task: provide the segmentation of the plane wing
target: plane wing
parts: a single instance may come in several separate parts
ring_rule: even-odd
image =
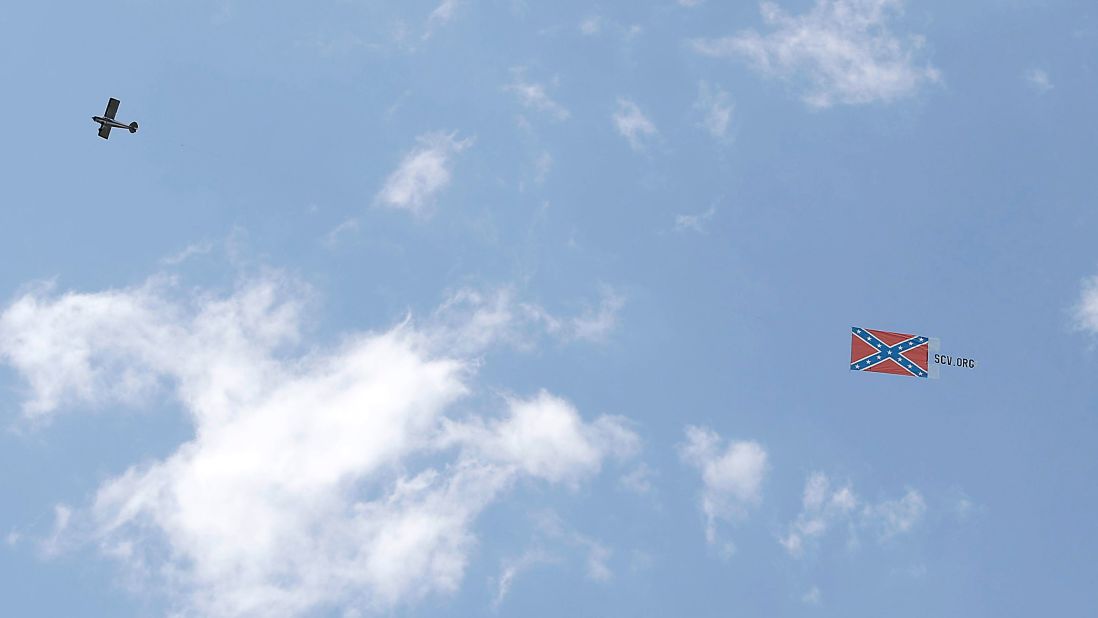
[[[98,134],[101,138],[108,139],[110,132],[112,127],[108,125],[103,124],[98,132]],[[114,101],[114,99],[111,100]],[[114,106],[117,107],[117,105]]]
[[[108,102],[104,116],[109,119],[114,119],[119,105],[120,101],[114,98],[110,98]]]

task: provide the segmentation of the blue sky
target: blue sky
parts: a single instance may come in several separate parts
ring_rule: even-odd
[[[524,0],[272,3],[212,0],[172,4],[134,1],[10,6],[0,51],[5,127],[0,326],[0,591],[5,615],[155,616],[1014,616],[1086,614],[1095,604],[1095,389],[1098,286],[1096,143],[1098,16],[1088,2],[902,2],[898,0],[534,2]],[[978,369],[944,368],[938,381],[852,373],[845,367],[852,324],[939,337],[944,353],[978,359]],[[100,140],[90,119],[112,95],[141,131]]]

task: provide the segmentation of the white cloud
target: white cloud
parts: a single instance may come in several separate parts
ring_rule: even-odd
[[[677,0],[678,4],[685,7],[692,7],[699,6],[703,0]]]
[[[418,145],[405,155],[397,169],[390,174],[376,199],[385,206],[407,210],[418,215],[426,215],[437,197],[451,182],[453,157],[472,145],[472,139],[456,140],[455,134],[435,133],[423,134],[417,138]]]
[[[579,29],[581,33],[588,36],[592,36],[598,34],[602,28],[602,19],[597,16],[590,16],[583,19],[579,25]]]
[[[681,458],[701,472],[703,487],[701,506],[706,519],[706,539],[711,544],[717,543],[717,521],[733,521],[746,517],[748,510],[761,502],[761,487],[768,470],[768,455],[762,446],[752,441],[731,441],[724,450],[720,447],[721,437],[712,430],[691,426],[686,427],[687,442],[680,447]]]
[[[657,131],[655,125],[649,120],[635,103],[625,98],[618,98],[617,103],[617,108],[612,117],[615,126],[620,135],[626,138],[633,149],[638,151],[643,149],[645,140],[656,135]]]
[[[506,86],[505,90],[514,94],[523,106],[549,115],[559,121],[567,120],[570,116],[570,112],[562,105],[551,98],[548,94],[544,85],[539,83],[527,81],[524,77],[524,69],[518,68],[512,70],[514,77],[512,83]]]
[[[1024,77],[1028,84],[1040,94],[1046,93],[1054,87],[1048,74],[1045,70],[1037,68],[1032,68],[1025,72]]]
[[[728,93],[718,87],[713,87],[704,81],[699,84],[698,98],[693,107],[702,114],[701,126],[705,128],[715,139],[726,139],[731,121],[734,106]]]
[[[700,39],[692,41],[693,50],[707,56],[744,58],[763,74],[784,79],[805,78],[809,83],[804,99],[812,107],[828,107],[836,103],[862,104],[880,101],[886,102],[914,94],[923,84],[939,81],[939,71],[928,64],[924,65],[915,59],[924,41],[918,36],[900,38],[889,29],[889,20],[902,9],[902,0],[818,0],[809,12],[794,17],[773,2],[762,2],[761,11],[765,22],[775,29],[766,36],[753,31],[716,39]]]
[[[639,448],[639,440],[621,417],[606,416],[587,422],[569,402],[544,390],[529,398],[511,397],[501,418],[483,418],[465,409],[452,418],[449,410],[472,392],[471,380],[479,363],[464,353],[503,339],[480,332],[497,326],[489,321],[467,331],[480,339],[469,344],[443,337],[432,319],[418,329],[410,319],[386,331],[348,334],[337,346],[295,351],[304,318],[302,286],[272,273],[243,284],[228,296],[183,294],[161,279],[133,288],[96,293],[54,295],[49,289],[32,290],[11,304],[0,317],[0,352],[30,385],[26,414],[40,418],[69,403],[141,402],[157,392],[171,392],[194,426],[194,437],[163,459],[138,465],[102,484],[89,508],[57,513],[57,535],[62,538],[76,519],[99,548],[178,599],[180,615],[291,616],[326,610],[385,611],[430,595],[451,592],[459,586],[476,539],[472,528],[481,511],[519,481],[574,486],[597,473],[607,458],[628,458]],[[606,562],[592,549],[594,573]]]
[[[1083,279],[1080,299],[1073,310],[1073,315],[1075,326],[1082,330],[1088,331],[1092,334],[1098,334],[1098,275]]]
[[[447,423],[444,442],[464,445],[475,452],[478,459],[505,464],[520,470],[532,477],[575,486],[586,477],[599,471],[604,457],[630,458],[639,450],[639,439],[622,417],[602,416],[592,423],[585,423],[571,404],[542,390],[537,396],[527,400],[512,399],[508,401],[509,416],[486,425],[473,421]]]
[[[680,232],[690,230],[700,233],[705,233],[708,224],[716,214],[716,208],[712,206],[703,212],[698,214],[677,214],[675,220],[675,230]]]
[[[864,504],[859,501],[849,483],[835,488],[828,476],[820,472],[814,472],[807,478],[802,501],[802,511],[790,526],[787,534],[779,539],[780,543],[792,557],[802,556],[807,548],[818,541],[834,528],[846,528],[852,539],[858,529],[866,528],[877,532],[879,541],[886,541],[897,535],[909,532],[921,519],[925,511],[925,503],[920,493],[909,489],[901,499],[873,504]]]
[[[27,417],[42,416],[63,405],[80,401],[98,405],[113,403],[136,404],[158,388],[171,368],[200,374],[219,384],[227,398],[249,394],[267,367],[261,362],[228,366],[214,376],[201,364],[220,362],[210,350],[227,349],[249,360],[266,358],[278,345],[296,341],[301,301],[276,304],[276,297],[306,298],[307,294],[286,280],[272,277],[238,291],[231,299],[204,303],[199,311],[188,313],[182,304],[165,302],[165,295],[172,282],[167,278],[154,278],[138,288],[89,294],[69,293],[50,299],[48,286],[33,290],[13,302],[0,316],[0,358],[20,371],[32,389],[22,408]],[[184,358],[196,366],[183,366]]]

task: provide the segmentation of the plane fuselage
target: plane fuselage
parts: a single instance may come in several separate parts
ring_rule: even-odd
[[[99,116],[93,116],[92,119],[101,125],[109,126],[113,128],[129,129],[129,125],[116,121],[116,120]]]

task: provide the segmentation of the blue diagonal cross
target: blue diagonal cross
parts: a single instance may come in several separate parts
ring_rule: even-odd
[[[877,350],[877,354],[861,359],[850,366],[850,370],[865,370],[889,359],[893,360],[915,376],[927,378],[929,374],[913,362],[903,356],[902,352],[923,344],[930,340],[926,337],[914,337],[892,346],[886,344],[878,338],[867,331],[858,327],[852,327],[852,333]]]

